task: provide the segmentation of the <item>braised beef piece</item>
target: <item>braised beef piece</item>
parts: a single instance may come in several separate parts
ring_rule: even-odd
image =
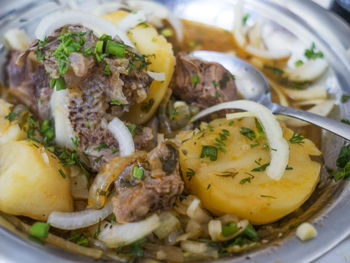
[[[216,104],[237,99],[237,93],[234,79],[230,72],[218,63],[206,62],[200,59],[191,56],[183,52],[177,53],[176,62],[176,67],[172,83],[172,88],[175,95],[188,103],[201,108],[202,109],[207,108]]]
[[[55,51],[60,45],[62,41],[61,36],[70,32],[76,41],[82,39],[81,52],[72,52],[69,56],[69,69],[63,76],[66,87],[69,92],[69,101],[68,105],[69,113],[68,118],[75,134],[79,139],[79,154],[87,157],[87,165],[95,171],[100,171],[107,162],[118,155],[118,143],[107,128],[109,122],[115,117],[120,117],[129,110],[132,105],[144,101],[147,97],[152,80],[143,69],[145,65],[144,57],[136,50],[126,45],[125,57],[110,56],[99,62],[92,52],[98,40],[92,31],[80,25],[70,25],[57,30],[49,37],[44,45],[39,41],[35,41],[28,50],[21,54],[13,52],[7,68],[10,92],[42,119],[47,119],[51,117],[50,106],[50,99],[53,91],[49,86],[49,78],[60,78],[58,59],[55,55]],[[141,128],[137,135],[139,141],[135,146],[142,147],[146,145],[153,139],[153,135],[148,128]],[[109,70],[106,74],[106,67],[108,63]],[[111,101],[117,101],[114,105]]]
[[[147,154],[147,160],[142,160],[138,163],[131,164],[119,175],[118,179],[115,183],[116,191],[116,196],[112,198],[113,210],[117,220],[120,223],[132,222],[142,219],[150,213],[158,209],[170,209],[173,205],[176,199],[183,191],[184,185],[179,174],[179,169],[178,152],[170,143],[162,142],[159,146]],[[137,179],[132,175],[135,165],[141,167],[144,171],[141,179]]]

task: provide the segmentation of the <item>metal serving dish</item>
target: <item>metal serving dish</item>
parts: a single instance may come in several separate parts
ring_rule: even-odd
[[[325,164],[322,169],[321,182],[312,196],[302,208],[275,224],[271,224],[274,228],[275,241],[259,247],[247,254],[216,260],[220,262],[309,262],[318,258],[338,244],[350,234],[350,194],[349,187],[350,181],[346,180],[337,184],[329,179],[325,166],[334,168],[335,160],[344,141],[328,133],[322,133],[322,148]],[[280,0],[246,0],[245,9],[254,17],[261,17],[268,22],[275,30],[283,33],[289,40],[281,39],[285,45],[292,46],[297,54],[314,41],[323,52],[331,67],[330,72],[320,81],[320,85],[327,85],[332,96],[338,101],[343,93],[350,94],[350,57],[346,53],[350,46],[350,28],[342,21],[310,1],[300,0],[278,1]],[[32,38],[34,29],[42,17],[54,11],[70,7],[82,9],[88,9],[98,4],[107,1],[93,0],[2,0],[0,14],[0,35],[10,28],[19,27],[25,29]],[[4,227],[0,227],[0,262],[9,262],[95,262],[95,260],[60,249],[48,244],[40,244],[19,233],[15,234]],[[218,26],[229,30],[233,22],[233,1],[227,0],[159,0],[165,4],[178,16],[185,19],[198,21]],[[293,222],[312,221],[318,231],[318,238],[306,243],[302,243],[295,237],[294,231],[289,227]],[[340,104],[332,113],[334,119],[350,118],[350,103]],[[0,60],[3,65],[6,57],[6,51],[0,43]],[[0,79],[4,81],[4,73],[1,69]]]

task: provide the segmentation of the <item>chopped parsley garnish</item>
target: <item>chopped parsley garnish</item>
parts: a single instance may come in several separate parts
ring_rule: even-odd
[[[143,238],[129,245],[120,247],[116,250],[117,254],[121,253],[127,256],[132,257],[143,257],[144,255],[144,249],[141,244],[147,242],[147,238]]]
[[[212,184],[208,184],[207,189],[208,191],[210,189],[211,185]]]
[[[112,154],[114,154],[118,152],[120,150],[114,146],[112,148]]]
[[[233,120],[229,122],[229,126],[233,126],[235,122]]]
[[[216,92],[216,98],[222,97],[221,96],[220,94],[217,90]]]
[[[271,74],[276,75],[283,75],[284,73],[284,71],[282,69],[275,67],[267,65],[264,65],[264,68],[269,70]]]
[[[48,42],[48,40],[46,36],[45,38],[42,42],[42,40],[38,40],[36,53],[36,57],[38,61],[44,60],[45,58],[45,57],[42,53],[41,47],[42,49]]]
[[[298,67],[304,64],[305,63],[301,60],[298,60],[295,62],[295,66]]]
[[[350,125],[350,121],[347,119],[342,119],[341,122],[345,124]]]
[[[83,235],[82,233],[77,232],[73,234],[66,240],[68,240],[77,244],[78,245],[85,247],[88,247],[89,246],[89,242],[88,238]]]
[[[196,87],[200,80],[199,81],[199,76],[196,74],[194,74],[192,78],[192,82],[194,86],[195,87]]]
[[[342,103],[346,103],[350,98],[350,95],[343,94],[341,97],[341,101]]]
[[[108,146],[105,142],[101,142],[99,146],[94,148],[93,150],[96,151],[100,152],[102,149],[107,149],[108,147]]]
[[[238,231],[238,228],[235,222],[229,222],[227,223],[222,225],[222,234],[225,238],[226,237],[230,236],[234,234]]]
[[[270,164],[271,163],[268,163],[264,164],[258,167],[251,170],[252,172],[256,172],[265,171],[266,169]]]
[[[42,124],[40,129],[40,133],[44,136],[44,144],[48,144],[52,143],[55,137],[55,130],[53,124],[50,120],[44,120]]]
[[[129,130],[131,133],[133,138],[137,137],[136,136],[136,125],[134,124],[127,124],[126,126]]]
[[[175,119],[178,115],[178,113],[175,108],[171,110],[170,115],[171,116],[169,116],[171,120],[175,120]]]
[[[228,130],[224,129],[218,134],[220,135],[216,138],[215,139],[216,143],[214,144],[221,152],[225,153],[227,151],[223,148],[227,145],[223,142],[227,140],[227,138],[230,134]]]
[[[248,128],[244,127],[242,127],[240,131],[241,134],[246,137],[250,140],[252,141],[253,140],[256,138],[255,132],[252,130]]]
[[[141,180],[144,174],[144,171],[142,167],[134,166],[132,176],[133,174],[133,177],[138,179]]]
[[[305,50],[304,54],[309,60],[313,59],[322,58],[324,57],[323,53],[320,51],[316,52],[316,46],[314,42],[313,42],[310,49]]]
[[[10,121],[10,122],[14,121],[16,116],[15,117],[15,112],[10,112],[9,114],[4,117],[6,119]]]
[[[200,158],[208,158],[212,161],[216,161],[217,160],[218,150],[216,147],[207,145],[204,145],[203,144],[201,153]]]
[[[26,122],[27,120],[27,126],[28,124],[27,131],[27,139],[30,140],[37,140],[33,137],[35,136],[35,131],[37,127],[37,124],[31,116],[28,116]]]
[[[289,142],[293,144],[297,144],[301,145],[305,143],[304,142],[305,139],[302,134],[300,134],[294,131],[292,136],[289,140]]]
[[[109,65],[110,64],[106,64],[103,70],[102,69],[102,73],[108,76],[111,76],[112,75]]]
[[[293,167],[289,167],[287,164],[287,168],[286,166],[285,170],[293,170]]]
[[[215,80],[212,81],[212,82],[214,86],[215,89],[218,85],[218,82]]]
[[[246,183],[251,183],[251,180],[254,179],[254,176],[250,175],[249,177],[243,178],[240,182],[241,186],[242,185]]]
[[[66,175],[62,169],[59,169],[59,171],[60,175],[64,178],[66,178]]]
[[[123,105],[121,102],[115,99],[112,99],[110,103],[108,104],[118,106]]]
[[[49,233],[50,225],[50,224],[42,222],[35,222],[31,227],[29,232],[30,236],[32,236],[38,238],[47,238]]]
[[[250,144],[250,147],[253,148],[254,148],[260,145],[260,143],[256,143],[254,144]]]
[[[195,171],[193,169],[189,168],[188,168],[186,172],[186,176],[189,182],[190,180],[191,182],[192,177],[195,175]]]
[[[242,20],[242,24],[245,25],[246,25],[246,23],[248,19],[250,16],[250,15],[251,14],[247,13],[243,16]]]
[[[343,146],[340,151],[339,155],[336,161],[336,166],[337,164],[338,170],[337,171],[333,171],[331,174],[335,181],[346,178],[350,176],[350,143],[349,145]]]

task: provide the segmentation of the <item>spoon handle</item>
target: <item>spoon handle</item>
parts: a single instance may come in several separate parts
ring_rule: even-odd
[[[312,113],[288,107],[282,106],[277,104],[273,104],[271,108],[273,113],[287,116],[296,118],[310,123],[318,126],[326,130],[344,138],[345,139],[350,141],[350,125],[345,124],[339,121],[335,120],[325,117]]]

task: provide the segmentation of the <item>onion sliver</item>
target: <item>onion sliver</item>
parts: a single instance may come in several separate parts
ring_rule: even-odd
[[[165,81],[166,77],[164,72],[160,73],[149,71],[147,71],[147,74],[152,78],[157,81]]]
[[[258,103],[252,101],[244,100],[237,100],[216,105],[212,107],[206,109],[202,111],[191,119],[192,122],[197,120],[207,115],[221,110],[228,109],[239,109],[254,112],[257,118],[260,122],[263,127],[269,144],[270,150],[271,159],[270,164],[266,171],[267,175],[271,178],[275,180],[279,180],[283,176],[286,167],[288,163],[289,155],[289,147],[287,141],[283,137],[282,130],[278,122],[275,117],[269,109],[262,105]]]
[[[183,26],[181,20],[176,17],[163,5],[154,1],[135,0],[127,1],[128,6],[132,9],[136,11],[140,10],[144,11],[149,22],[157,27],[163,27],[162,19],[167,19],[168,21],[174,29],[176,34],[177,40],[182,43],[183,39]]]
[[[105,243],[109,248],[116,248],[130,244],[148,235],[153,232],[157,228],[158,228],[160,224],[160,220],[158,214],[153,214],[153,215],[141,221],[136,222],[132,223],[122,224],[113,224],[105,222],[101,226],[101,231],[97,238],[101,241]]]
[[[127,32],[132,28],[146,21],[146,17],[143,11],[137,11],[139,12],[131,13],[124,18],[119,22],[117,27],[122,31],[125,32]]]
[[[28,47],[30,43],[30,39],[29,38],[23,29],[13,28],[15,29],[11,29],[5,32],[3,36],[5,45],[14,50],[25,51]]]
[[[328,64],[325,59],[313,59],[315,60],[310,60],[305,63],[302,65],[293,69],[285,69],[285,73],[289,80],[295,82],[308,82],[313,81],[320,77],[327,69],[328,68]]]
[[[287,59],[291,56],[291,52],[290,51],[286,49],[266,50],[258,49],[252,46],[252,45],[248,45],[244,47],[245,51],[246,51],[252,55],[258,57],[265,59],[276,60],[280,60]]]
[[[326,88],[325,88],[321,86],[314,86],[301,90],[295,90],[288,88],[282,87],[283,92],[289,97],[296,101],[305,101],[319,99],[323,100],[327,99],[328,95]]]
[[[102,18],[93,15],[78,11],[72,10],[68,10],[64,11],[61,11],[50,14],[42,19],[35,31],[35,35],[38,39],[42,40],[46,37],[50,35],[57,29],[66,25],[71,24],[79,24],[94,31],[94,33],[100,36],[103,34],[111,35],[114,38],[119,38],[127,45],[134,47],[133,43],[130,40],[127,36],[125,32],[123,32],[118,29],[111,23]]]
[[[112,213],[112,205],[110,201],[104,208],[99,210],[89,209],[83,211],[77,212],[68,213],[60,212],[52,212],[49,216],[48,221],[47,221],[50,225],[59,229],[68,230],[72,230],[84,228],[99,223]]]
[[[114,137],[118,142],[119,146],[120,156],[127,156],[132,154],[135,150],[135,148],[133,138],[129,130],[121,120],[117,118],[114,118],[108,125],[108,130],[112,133]]]

